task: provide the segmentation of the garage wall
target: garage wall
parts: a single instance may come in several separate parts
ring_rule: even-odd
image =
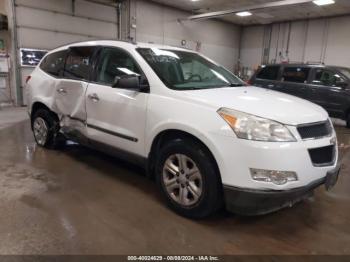
[[[118,16],[115,8],[82,0],[44,0],[9,0],[15,3],[14,13],[9,15],[9,20],[15,18],[17,24],[10,29],[16,32],[18,45],[16,49],[18,54],[20,48],[45,49],[49,50],[61,45],[77,41],[99,38],[114,39],[118,37]],[[200,51],[209,57],[221,63],[229,69],[233,71],[237,61],[239,46],[240,28],[231,24],[212,20],[196,22],[179,22],[178,18],[190,16],[190,14],[176,9],[141,0],[130,0],[123,6],[121,35],[124,39],[131,38],[137,41],[158,43],[176,46],[181,46],[181,40],[187,40],[184,47]],[[32,72],[33,68],[27,67],[21,67],[18,71],[18,80],[21,90],[17,94],[16,100],[26,104],[26,94],[23,88],[25,79]],[[14,69],[13,76],[14,83],[16,78]],[[12,93],[16,94],[15,87]]]
[[[205,55],[222,64],[230,70],[234,70],[237,60],[239,47],[240,27],[227,23],[214,20],[192,21],[183,21],[179,22],[177,18],[186,18],[191,14],[166,6],[162,6],[148,1],[134,0],[131,6],[131,23],[135,24],[137,28],[131,28],[130,36],[140,42],[149,42],[177,46],[181,46],[181,40],[186,40],[187,43],[185,47],[195,50],[197,49]]]
[[[116,9],[112,7],[93,3],[82,0],[75,0],[72,6],[73,0],[15,0],[15,12],[17,25],[16,29],[17,33],[18,44],[17,49],[22,48],[29,48],[50,50],[62,45],[73,42],[99,38],[106,39],[116,39],[118,35],[118,22]],[[33,68],[23,66],[20,70],[20,82],[22,88],[26,77],[32,72]],[[26,95],[24,89],[23,101],[26,105]]]
[[[10,76],[11,75],[6,73],[10,65],[9,66],[9,61],[8,56],[11,52],[11,35],[9,31],[7,30],[0,30],[0,39],[4,41],[4,48],[1,52],[1,67],[2,67],[0,71],[5,72],[1,74],[0,79],[1,83],[0,84],[0,111],[2,106],[14,103],[13,102],[14,98],[12,91],[10,87],[11,81]],[[8,1],[0,1],[0,13],[6,16],[7,16],[7,8]]]
[[[271,25],[261,26],[251,26],[243,29],[242,38],[241,60],[242,66],[254,68],[262,63],[264,51],[268,54],[267,58],[267,62],[280,62],[286,60],[293,62],[323,62],[326,64],[344,66],[350,67],[350,54],[349,50],[350,42],[350,31],[348,26],[350,23],[350,16],[343,16],[345,17],[328,18],[312,20],[299,21],[288,23],[279,23]],[[270,41],[263,41],[267,39]]]
[[[5,73],[1,73],[0,76],[0,107],[3,105],[12,104],[13,100],[13,96],[12,91],[10,87],[10,81],[9,74]],[[9,49],[10,39],[10,35],[8,31],[6,30],[1,30],[0,33],[0,39],[4,41],[4,48],[1,52],[1,59],[4,63],[6,60],[8,64],[9,59],[5,57],[7,57],[10,51]],[[5,67],[0,70],[6,72],[6,68],[10,67],[5,63],[1,65],[1,67]]]
[[[0,14],[2,14],[6,15],[7,11],[6,13],[6,8],[5,1],[0,1]]]

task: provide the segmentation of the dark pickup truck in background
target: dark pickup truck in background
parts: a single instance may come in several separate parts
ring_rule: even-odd
[[[347,121],[347,127],[350,128],[350,68],[332,66],[328,66],[316,64],[274,64],[272,65],[261,66],[249,81],[249,84],[286,93],[297,96],[315,103],[326,109],[331,117],[341,119]]]

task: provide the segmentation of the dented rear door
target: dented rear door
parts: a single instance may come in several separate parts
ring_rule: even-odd
[[[88,84],[92,70],[91,71],[92,57],[96,48],[97,47],[89,46],[78,46],[76,47],[71,47],[68,54],[65,65],[63,76],[56,85],[55,100],[55,111],[61,116],[61,125],[65,127],[69,127],[72,129],[79,127],[84,128],[86,120],[85,95],[87,90]]]

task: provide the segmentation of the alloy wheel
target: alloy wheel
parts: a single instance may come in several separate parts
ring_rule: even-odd
[[[171,198],[177,203],[183,206],[191,206],[197,203],[200,199],[202,195],[203,187],[203,182],[202,175],[195,162],[189,157],[183,154],[175,154],[168,157],[164,164],[162,176],[163,181],[166,191]]]
[[[48,128],[44,119],[40,117],[38,117],[34,120],[33,127],[34,135],[36,140],[39,145],[44,146],[47,140],[48,134]]]

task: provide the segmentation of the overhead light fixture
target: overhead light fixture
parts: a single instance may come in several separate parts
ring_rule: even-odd
[[[333,0],[316,0],[314,1],[313,2],[313,3],[319,6],[334,4],[336,2]]]
[[[240,12],[236,13],[237,16],[246,17],[247,16],[251,16],[252,14],[253,13],[246,11],[242,11],[244,12]]]

